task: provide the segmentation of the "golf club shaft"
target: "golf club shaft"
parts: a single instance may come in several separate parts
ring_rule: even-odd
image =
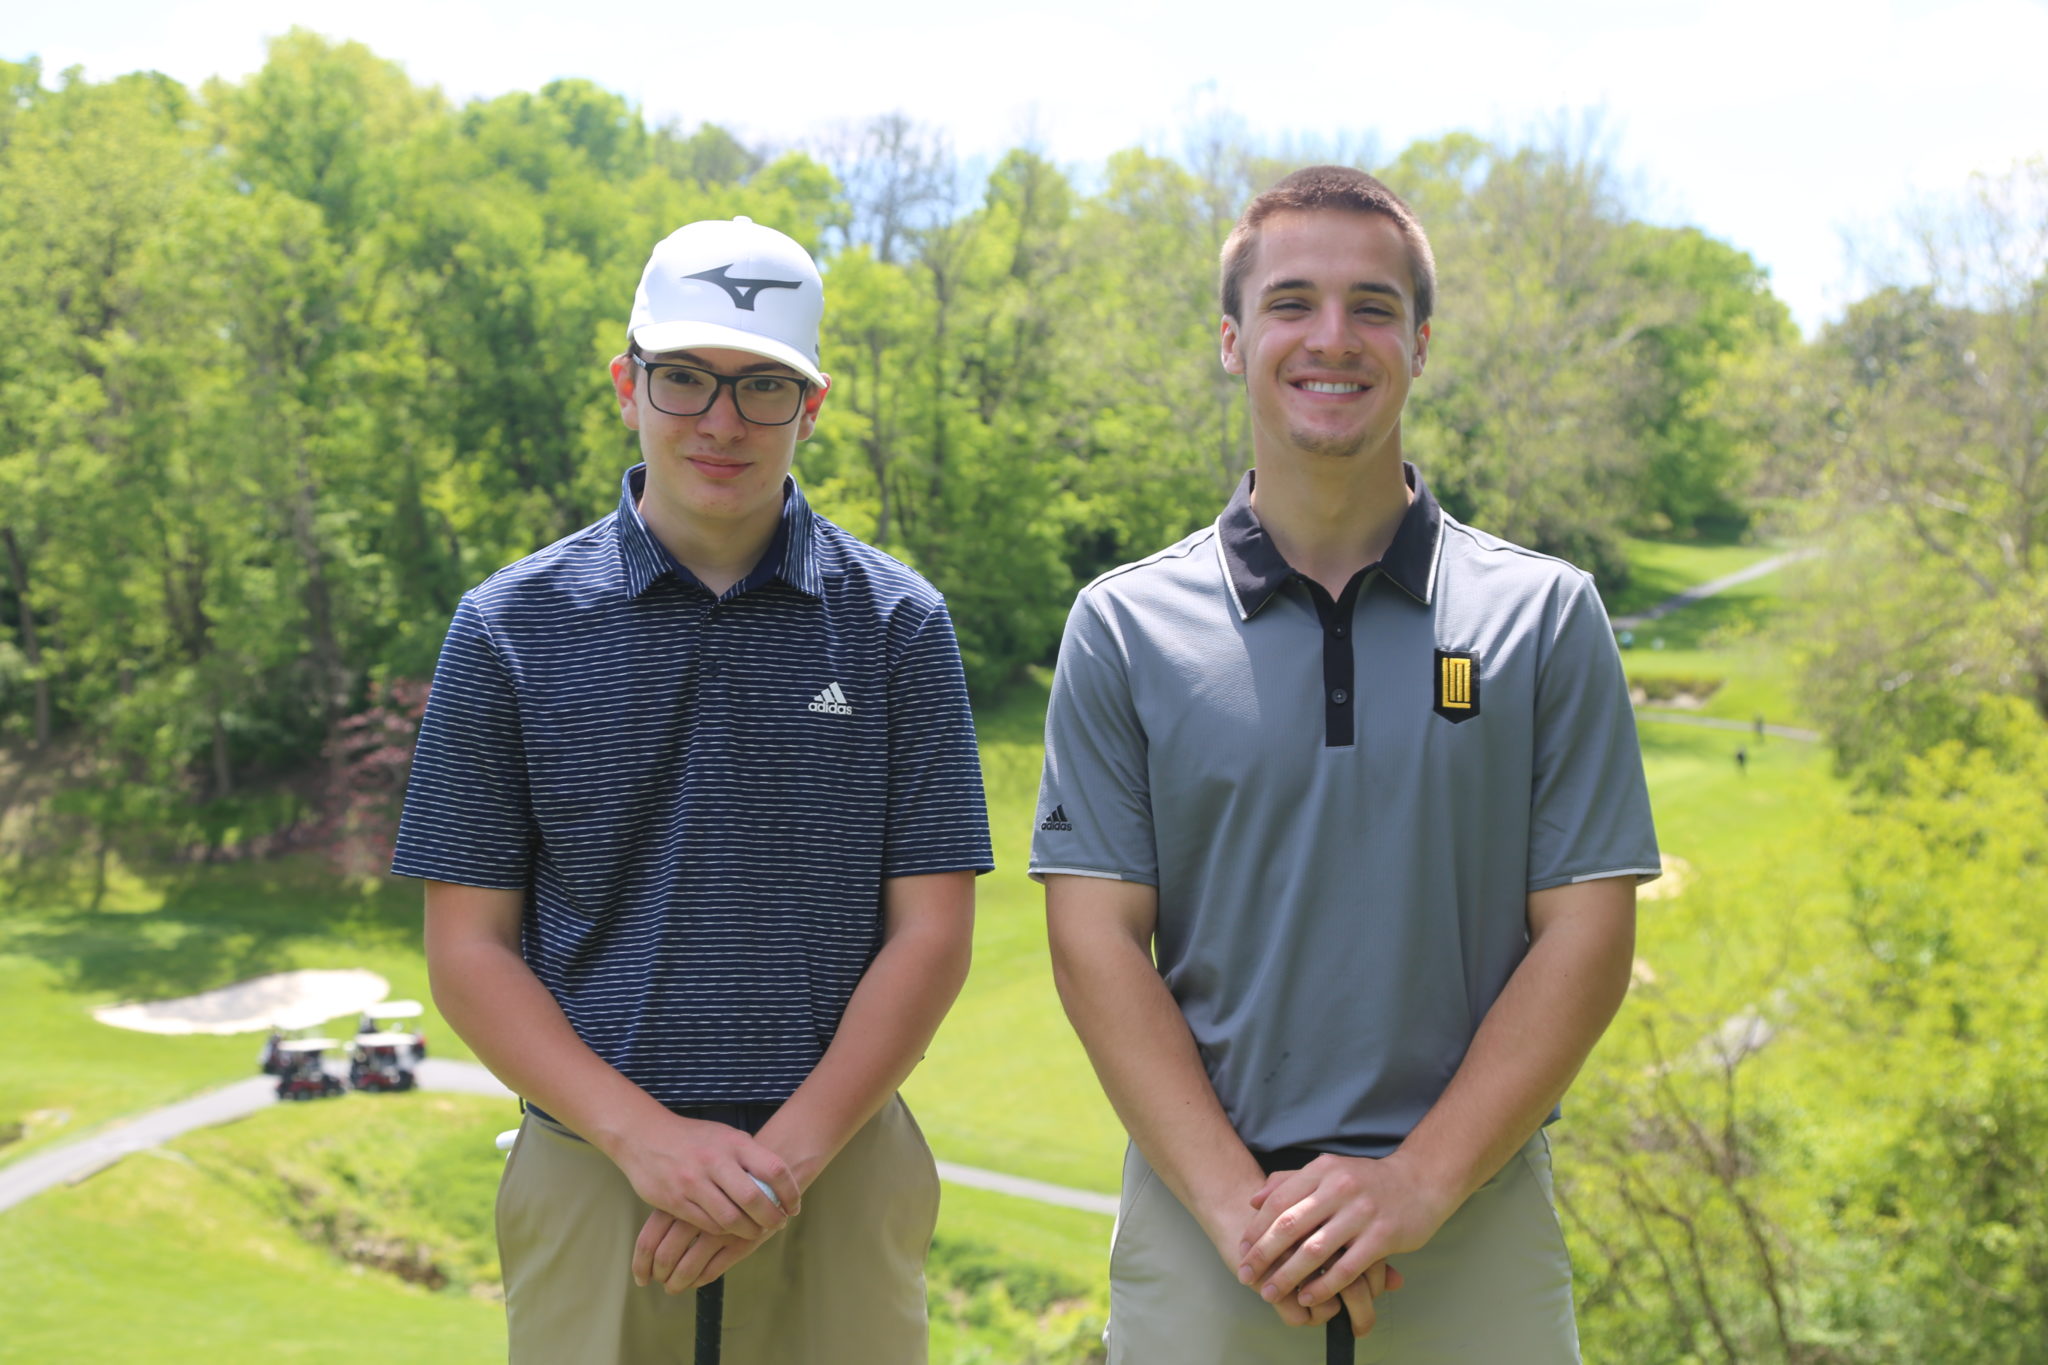
[[[1326,1365],[1353,1365],[1355,1341],[1348,1309],[1340,1302],[1339,1312],[1326,1323]]]
[[[722,1348],[722,1315],[724,1282],[722,1277],[698,1288],[695,1305],[695,1344],[694,1365],[719,1365]]]

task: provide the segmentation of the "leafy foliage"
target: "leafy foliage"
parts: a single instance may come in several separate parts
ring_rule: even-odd
[[[2030,1361],[2039,1358],[2048,1257],[2048,944],[2048,725],[2009,699],[1987,707],[1987,745],[1948,742],[1903,763],[1897,789],[1837,822],[1847,879],[1845,916],[1809,917],[1810,893],[1773,889],[1766,873],[1686,894],[1695,915],[1726,927],[1755,922],[1759,905],[1786,900],[1779,932],[1748,942],[1725,938],[1712,968],[1639,983],[1622,1025],[1573,1094],[1564,1200],[1576,1239],[1588,1345],[1600,1358],[1730,1362]]]
[[[230,803],[314,763],[340,719],[364,711],[391,681],[427,677],[453,600],[468,583],[604,514],[634,448],[611,410],[604,370],[647,247],[681,221],[746,212],[820,251],[832,283],[824,352],[834,394],[797,467],[819,507],[925,572],[951,598],[973,689],[985,698],[1050,657],[1076,584],[1208,522],[1252,459],[1239,388],[1216,365],[1215,255],[1243,199],[1287,170],[1216,119],[1178,161],[1131,150],[1112,157],[1093,191],[1034,151],[1013,150],[970,187],[943,136],[894,115],[825,133],[813,153],[747,148],[721,128],[652,128],[619,96],[574,79],[454,108],[363,47],[293,30],[252,77],[191,92],[156,74],[45,87],[34,63],[0,69],[11,96],[0,116],[0,484],[0,734],[88,756],[98,789],[145,788],[164,812]],[[1599,157],[1567,145],[1512,148],[1461,136],[1409,149],[1386,174],[1416,199],[1448,265],[1433,371],[1415,398],[1412,441],[1450,505],[1495,530],[1621,576],[1620,531],[1737,514],[1744,473],[1713,395],[1783,319],[1747,258],[1715,242],[1631,223]]]
[[[1862,301],[1822,337],[1797,377],[1813,411],[1795,416],[1812,447],[1825,455],[1806,502],[1814,529],[1833,543],[1829,574],[1816,585],[1812,629],[1812,691],[1845,762],[1883,784],[1897,780],[1903,760],[1943,739],[1984,736],[1989,699],[2017,696],[2048,718],[2048,162],[2037,161],[1977,180],[1964,200],[1923,216],[1909,230],[1923,284],[1894,283]]]

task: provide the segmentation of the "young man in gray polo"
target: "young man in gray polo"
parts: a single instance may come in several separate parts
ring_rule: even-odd
[[[1066,1008],[1131,1138],[1111,1267],[1112,1365],[1244,1365],[1322,1360],[1322,1323],[1347,1310],[1364,1359],[1409,1365],[1546,1364],[1577,1360],[1568,1260],[1552,1207],[1545,1123],[1624,996],[1631,962],[1635,885],[1659,870],[1632,715],[1604,609],[1584,573],[1455,522],[1402,457],[1401,410],[1426,361],[1435,272],[1426,237],[1403,202],[1362,172],[1322,166],[1294,174],[1250,204],[1223,251],[1221,361],[1245,381],[1256,465],[1214,525],[1086,587],[1071,612],[1052,695],[1033,873],[1046,883],[1054,971]]]
[[[720,1281],[726,1365],[903,1365],[927,1354],[923,1268],[939,1197],[934,1161],[895,1090],[920,1057],[968,970],[974,873],[991,865],[973,729],[957,648],[943,601],[920,577],[812,512],[788,471],[829,389],[817,355],[823,281],[796,241],[745,219],[688,224],[654,248],[611,377],[620,413],[642,453],[611,516],[495,574],[464,597],[445,643],[420,736],[393,870],[426,879],[426,944],[435,997],[450,1024],[527,1104],[497,1201],[512,1362],[691,1362],[699,1287]]]

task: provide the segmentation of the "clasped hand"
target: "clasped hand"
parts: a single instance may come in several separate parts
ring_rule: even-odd
[[[1422,1248],[1451,1212],[1403,1170],[1397,1155],[1379,1159],[1322,1155],[1299,1170],[1274,1172],[1250,1198],[1254,1211],[1238,1243],[1237,1275],[1241,1283],[1254,1287],[1292,1324],[1319,1323],[1348,1308],[1356,1337],[1370,1330],[1376,1315],[1372,1300],[1379,1294],[1401,1287],[1401,1273],[1386,1264],[1388,1257]]]
[[[673,1294],[711,1282],[757,1248],[799,1210],[801,1194],[795,1177],[780,1155],[739,1129],[713,1122],[672,1116],[657,1132],[629,1140],[615,1158],[640,1198],[653,1208],[635,1242],[631,1269],[637,1285],[660,1283]]]

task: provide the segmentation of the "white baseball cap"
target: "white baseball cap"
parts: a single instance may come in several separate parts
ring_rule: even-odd
[[[818,361],[818,336],[823,304],[821,276],[808,253],[793,238],[741,216],[730,220],[704,220],[680,227],[656,246],[643,272],[629,321],[629,337],[645,355],[701,348],[727,348],[752,353],[790,366],[821,387],[827,384]]]

